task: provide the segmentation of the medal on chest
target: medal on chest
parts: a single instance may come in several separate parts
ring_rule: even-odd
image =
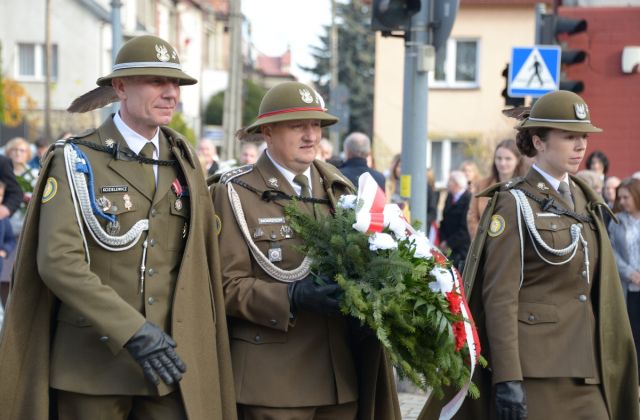
[[[176,200],[174,204],[174,206],[175,210],[180,211],[182,210],[183,206],[182,198],[183,194],[183,189],[181,184],[178,178],[176,178],[172,183],[172,184],[171,188],[174,193],[176,196]]]

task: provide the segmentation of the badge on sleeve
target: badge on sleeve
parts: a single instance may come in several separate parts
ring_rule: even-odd
[[[49,201],[56,195],[58,186],[57,181],[54,177],[49,177],[46,182],[46,184],[42,197],[42,203],[46,203]]]
[[[491,237],[496,237],[500,235],[504,232],[505,228],[505,221],[503,217],[495,213],[491,218],[491,220],[488,231],[488,235]]]

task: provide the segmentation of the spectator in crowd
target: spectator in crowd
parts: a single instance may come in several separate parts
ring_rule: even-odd
[[[447,184],[448,193],[445,201],[445,205],[443,211],[443,218],[440,224],[439,236],[441,249],[451,251],[450,257],[455,267],[462,272],[470,242],[470,238],[467,226],[467,214],[471,198],[471,194],[468,188],[468,181],[465,175],[462,171],[452,171]]]
[[[577,171],[576,176],[585,181],[585,183],[597,193],[602,194],[603,192],[603,180],[600,175],[600,174],[593,170],[587,169]]]
[[[629,178],[622,181],[618,187],[614,209],[620,224],[609,223],[609,234],[623,288],[626,295],[627,308],[637,355],[640,359],[640,180]]]
[[[459,165],[459,170],[463,172],[466,177],[468,181],[467,189],[472,194],[476,192],[474,189],[476,183],[479,179],[480,175],[478,167],[476,163],[470,160],[465,160]]]
[[[52,142],[46,137],[40,137],[35,140],[34,144],[36,148],[36,154],[29,159],[28,165],[30,168],[38,170],[38,172],[41,167],[41,160],[48,149]],[[59,139],[67,139],[73,135],[69,132],[65,132],[60,133]]]
[[[23,226],[27,206],[31,198],[38,176],[38,169],[31,168],[28,164],[31,161],[32,153],[30,145],[24,138],[16,137],[7,142],[5,149],[6,156],[10,158],[13,168],[13,173],[21,189],[21,202],[18,209],[12,215],[9,219],[16,242],[19,237]],[[15,258],[16,249],[15,246],[6,258],[6,263],[0,271],[0,289],[3,299],[6,299],[8,291],[2,290],[8,287]]]
[[[206,176],[211,176],[217,171],[219,166],[218,161],[218,157],[216,149],[214,142],[210,139],[202,138],[198,144],[196,151]]]
[[[621,182],[620,178],[615,176],[611,176],[606,179],[603,191],[603,197],[609,208],[613,208],[616,200],[616,193],[617,189]]]
[[[440,195],[435,186],[435,179],[432,168],[428,168],[426,177],[427,179],[427,226],[431,226],[437,222],[439,197]]]
[[[9,219],[5,218],[0,220],[0,271],[2,271],[4,264],[9,256],[16,247],[16,237],[13,232]],[[0,203],[4,197],[6,189],[6,184],[0,180]],[[1,301],[0,305],[2,305]]]
[[[340,170],[357,188],[360,175],[366,172],[370,173],[383,191],[385,190],[385,178],[383,174],[368,166],[367,161],[371,154],[371,142],[369,138],[366,134],[359,132],[353,132],[347,136],[344,141],[343,150],[345,158],[345,162],[340,166]]]
[[[327,162],[332,159],[333,155],[333,145],[327,138],[322,138],[319,143],[318,150],[316,158],[322,161]]]
[[[586,163],[586,168],[593,171],[597,173],[601,180],[601,186],[603,187],[606,180],[609,167],[609,160],[605,154],[601,151],[596,150],[590,154],[587,158]],[[602,195],[603,192],[601,187],[601,189],[596,191]]]
[[[240,165],[255,164],[260,156],[259,146],[255,143],[251,142],[243,142],[241,148],[239,161]]]
[[[521,154],[517,147],[515,140],[511,139],[507,139],[498,143],[495,149],[493,162],[490,176],[477,182],[474,188],[475,192],[481,192],[493,184],[499,182],[505,182],[517,175],[520,170]],[[481,217],[487,205],[489,198],[485,197],[475,197],[474,195],[471,199],[467,216],[467,225],[471,241],[475,237],[477,228]]]
[[[402,207],[404,207],[405,200],[400,196],[400,188],[401,166],[401,154],[396,154],[393,158],[391,164],[389,168],[388,173],[386,184],[387,197],[391,203],[399,204]]]

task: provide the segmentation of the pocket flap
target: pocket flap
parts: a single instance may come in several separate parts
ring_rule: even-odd
[[[518,317],[519,321],[529,324],[552,323],[558,322],[558,318],[556,306],[554,304],[536,303],[520,302],[518,312]]]
[[[230,327],[230,334],[232,338],[258,345],[262,344],[277,343],[285,343],[287,340],[287,333],[285,332],[254,324],[246,323],[237,323]]]

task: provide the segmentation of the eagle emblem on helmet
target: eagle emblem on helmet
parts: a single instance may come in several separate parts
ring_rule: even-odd
[[[159,45],[155,44],[155,49],[157,53],[156,55],[158,59],[159,60],[163,62],[169,61],[170,57],[167,48],[163,45]]]
[[[588,108],[586,104],[584,103],[578,103],[574,104],[575,113],[577,118],[582,120],[587,118],[588,112]]]
[[[300,96],[302,101],[308,104],[313,102],[314,99],[313,98],[311,92],[308,91],[310,90],[304,89],[299,89]]]

